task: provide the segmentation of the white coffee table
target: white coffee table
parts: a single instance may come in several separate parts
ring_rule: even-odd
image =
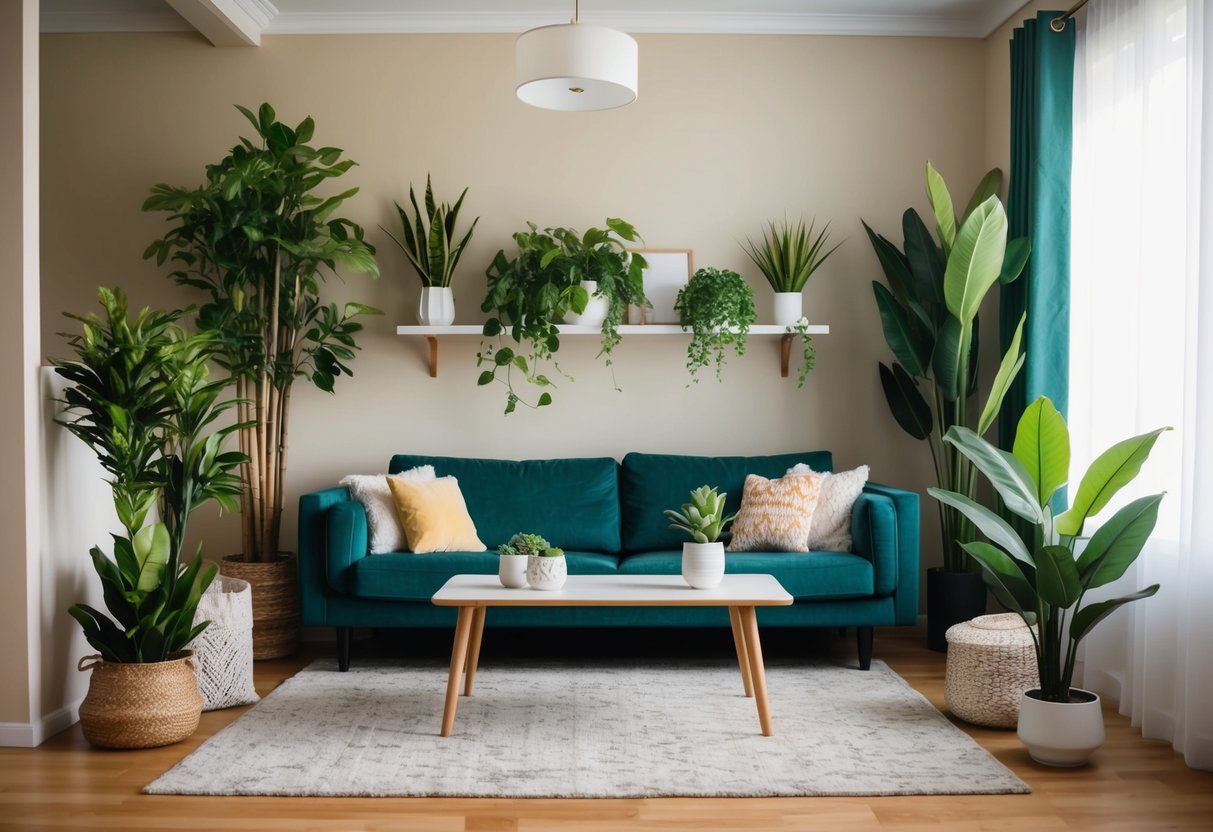
[[[755,606],[789,606],[794,600],[773,576],[762,574],[726,575],[719,587],[708,590],[690,588],[679,575],[572,575],[560,591],[503,588],[496,575],[455,575],[431,599],[435,605],[459,607],[441,732],[441,736],[451,736],[459,694],[459,682],[466,668],[464,695],[471,696],[487,608],[501,606],[728,606],[734,641],[746,696],[755,698],[762,734],[769,737],[772,732]]]

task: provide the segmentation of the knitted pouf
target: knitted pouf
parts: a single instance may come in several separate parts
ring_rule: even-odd
[[[206,711],[253,703],[259,700],[253,681],[252,601],[250,583],[221,575],[216,577],[199,601],[194,620],[196,624],[203,621],[212,622],[191,644],[196,656],[198,684]]]
[[[1014,728],[1017,724],[1021,695],[1027,690],[1039,686],[1036,657],[1030,631],[1017,613],[981,616],[950,627],[945,634],[948,645],[945,684],[946,707],[958,718],[977,725],[1000,728]]]

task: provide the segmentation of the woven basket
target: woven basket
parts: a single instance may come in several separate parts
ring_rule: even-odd
[[[80,707],[80,720],[85,738],[91,743],[102,747],[124,749],[150,748],[176,743],[190,736],[199,724],[202,706],[193,665],[193,651],[185,650],[162,662],[142,663],[105,662],[100,656],[83,657],[78,664],[78,671],[92,670],[88,692]]]
[[[294,554],[281,554],[277,560],[270,562],[244,562],[236,555],[225,556],[221,565],[221,571],[224,575],[246,581],[252,585],[253,641],[253,659],[258,660],[283,657],[293,654],[298,647],[301,616],[297,578],[297,560]]]
[[[203,710],[207,711],[254,703],[259,700],[254,684],[253,667],[253,635],[252,591],[249,582],[220,575],[210,585],[200,598],[193,623],[209,622],[208,627],[190,644],[195,654],[199,691],[203,699]]]
[[[981,726],[1000,728],[1015,728],[1018,720],[1020,700],[1024,691],[1039,685],[1035,651],[1030,631],[1017,613],[981,616],[951,627],[945,632],[948,645],[945,684],[945,700],[947,708],[960,719]]]

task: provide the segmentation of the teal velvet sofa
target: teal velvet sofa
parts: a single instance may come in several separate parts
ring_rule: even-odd
[[[369,554],[365,508],[342,487],[305,494],[300,497],[298,548],[303,625],[337,628],[339,668],[349,667],[351,627],[454,629],[455,609],[431,605],[430,598],[452,574],[497,574],[497,546],[519,531],[538,533],[566,551],[569,574],[680,574],[683,535],[668,528],[662,510],[685,503],[691,490],[706,483],[728,493],[728,512],[736,511],[748,473],[775,478],[800,461],[819,471],[832,470],[831,454],[820,451],[749,457],[710,457],[628,453],[622,460],[595,458],[520,461],[397,454],[390,460],[389,473],[432,464],[438,476],[455,476],[487,552]],[[918,610],[919,502],[918,494],[870,482],[852,509],[852,552],[747,552],[726,554],[726,573],[773,573],[796,600],[792,606],[764,608],[758,612],[762,627],[857,627],[860,667],[869,668],[874,626],[915,624]],[[500,627],[729,627],[724,608],[519,607],[494,609],[486,624]]]

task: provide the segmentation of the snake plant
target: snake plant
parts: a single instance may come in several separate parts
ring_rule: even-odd
[[[395,202],[401,225],[401,237],[397,237],[381,225],[380,227],[403,251],[425,287],[449,287],[455,270],[480,217],[475,218],[467,232],[459,242],[455,244],[455,230],[459,213],[468,189],[466,187],[454,205],[436,202],[433,195],[431,179],[427,174],[424,219],[411,184],[409,194],[413,216]]]

